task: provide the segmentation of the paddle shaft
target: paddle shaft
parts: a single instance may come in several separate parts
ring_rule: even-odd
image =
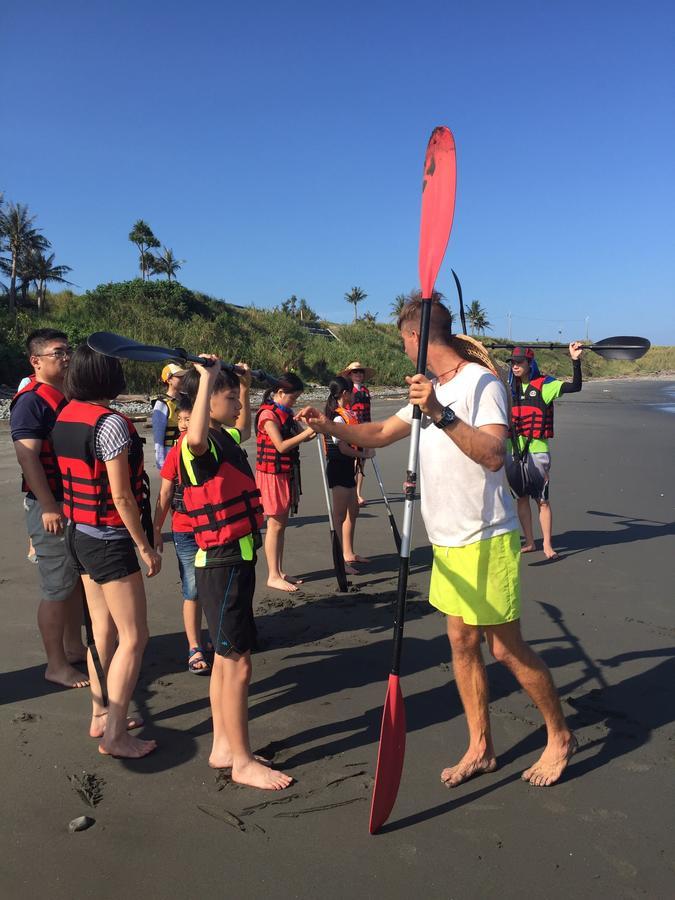
[[[331,539],[331,548],[334,564],[336,577],[340,592],[346,592],[348,589],[348,583],[343,560],[342,542],[335,529],[331,499],[326,470],[326,465],[324,457],[323,442],[322,435],[317,438],[317,444],[320,468],[328,516]]]
[[[419,405],[414,405],[406,480],[405,497],[396,605],[394,623],[394,642],[391,674],[398,676],[399,672],[402,647],[410,552],[413,524],[414,502],[417,485],[417,475],[422,411]],[[417,374],[425,374],[426,366],[432,298],[423,298],[422,305],[419,344],[417,362]]]
[[[375,473],[388,514],[389,519],[397,550],[400,555],[401,549],[401,539],[393,512],[390,505],[385,489],[379,466],[375,457],[373,457],[372,462]]]
[[[591,344],[589,345],[582,345],[581,349],[592,351],[602,356],[605,351],[615,351],[619,350],[644,352],[645,348],[644,344],[607,344],[599,345]],[[561,343],[539,343],[526,345],[534,350],[541,349],[555,350],[562,349],[568,349],[569,345]],[[488,349],[512,349],[517,345],[512,342],[507,344],[483,344]]]

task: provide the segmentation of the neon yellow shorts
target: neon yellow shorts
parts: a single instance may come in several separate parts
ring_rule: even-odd
[[[429,600],[432,605],[447,615],[461,617],[467,625],[496,625],[520,619],[520,583],[519,579],[520,541],[519,531],[513,531],[461,547],[445,547],[433,546],[433,561]]]

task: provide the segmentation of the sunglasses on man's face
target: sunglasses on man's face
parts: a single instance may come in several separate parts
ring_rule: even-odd
[[[73,352],[72,348],[68,347],[69,348],[58,348],[46,353],[34,354],[35,356],[40,357],[48,357],[61,360],[71,356]]]
[[[353,369],[351,370],[352,374],[365,374],[365,370],[363,369]]]

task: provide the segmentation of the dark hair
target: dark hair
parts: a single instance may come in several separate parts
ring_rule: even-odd
[[[188,413],[192,412],[193,406],[193,400],[184,393],[182,392],[178,395],[177,413]]]
[[[336,410],[338,406],[338,399],[342,393],[353,390],[353,383],[350,379],[343,376],[336,376],[329,384],[329,396],[326,402],[325,409],[325,414],[332,419],[335,415]]]
[[[68,338],[66,334],[59,330],[51,328],[40,328],[32,331],[26,338],[26,346],[29,356],[36,355],[42,352],[47,344],[57,340],[63,340],[67,342]]]
[[[279,383],[274,387],[267,389],[264,394],[262,400],[262,404],[268,404],[273,402],[273,397],[276,392],[280,390],[289,393],[299,393],[303,392],[305,386],[302,380],[295,373],[289,372],[284,372],[275,380]]]
[[[105,399],[112,400],[126,389],[125,378],[121,363],[118,359],[106,356],[93,350],[86,344],[82,344],[73,353],[64,381],[64,395],[70,400],[88,401]]]
[[[200,376],[196,369],[192,368],[187,371],[182,381],[181,385],[182,391],[189,399],[192,404],[195,402],[199,386]],[[221,369],[215,382],[213,388],[212,393],[218,393],[235,388],[239,388],[239,380],[236,374]]]
[[[440,300],[432,299],[429,329],[429,342],[432,343],[449,345],[452,337],[452,315],[450,311]],[[423,302],[421,298],[415,298],[403,306],[397,321],[397,326],[400,332],[404,326],[408,326],[419,331],[420,327],[422,306]]]

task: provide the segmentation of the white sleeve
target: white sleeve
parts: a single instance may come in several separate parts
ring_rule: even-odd
[[[473,399],[471,423],[474,427],[480,428],[485,425],[491,425],[495,424],[508,426],[508,407],[505,389],[501,382],[488,372],[477,380]]]
[[[396,416],[404,421],[406,424],[411,425],[413,420],[413,404],[407,404],[396,412]],[[422,415],[421,422],[421,427],[426,428],[431,424],[431,420],[426,415]]]

